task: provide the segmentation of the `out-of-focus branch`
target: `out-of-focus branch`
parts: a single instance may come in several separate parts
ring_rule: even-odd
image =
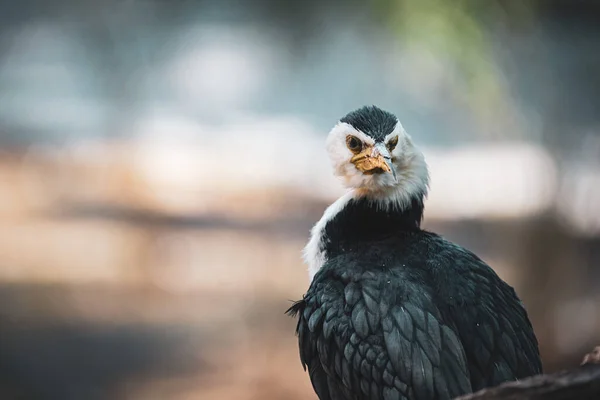
[[[592,352],[587,354],[584,358],[582,362],[582,365],[593,364],[600,364],[600,346],[597,346]]]
[[[585,356],[580,367],[553,374],[535,376],[516,382],[510,382],[491,388],[484,389],[476,393],[459,397],[454,400],[568,400],[572,399],[583,400],[600,400],[600,345],[590,353]]]

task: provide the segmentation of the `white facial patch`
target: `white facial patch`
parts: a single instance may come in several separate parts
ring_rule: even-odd
[[[375,141],[363,132],[344,122],[339,122],[330,132],[326,144],[326,148],[330,158],[335,175],[342,179],[345,187],[352,188],[359,187],[367,183],[366,175],[359,171],[350,161],[354,154],[348,148],[346,144],[346,139],[348,135],[352,135],[358,138],[364,145],[374,145]]]
[[[415,148],[410,137],[398,120],[393,131],[385,137],[384,144],[397,135],[398,143],[391,153],[397,176],[396,181],[391,173],[371,174],[365,174],[357,169],[354,164],[350,161],[354,154],[347,148],[346,139],[347,135],[353,135],[368,145],[374,145],[375,141],[365,133],[355,128],[349,124],[340,122],[332,129],[328,137],[326,146],[335,175],[339,177],[347,188],[356,189],[357,195],[369,197],[383,204],[390,203],[391,206],[403,206],[414,195],[427,193],[429,178],[426,164],[422,153]]]
[[[410,205],[411,199],[415,197],[426,197],[428,191],[429,179],[429,175],[428,168],[423,155],[414,145],[410,136],[404,129],[399,120],[393,131],[384,138],[384,144],[394,137],[398,135],[398,143],[391,153],[393,162],[396,172],[396,180],[392,185],[386,180],[383,185],[376,181],[373,181],[371,186],[359,187],[356,190],[357,195],[366,197],[376,202],[383,208],[397,208],[402,209]]]

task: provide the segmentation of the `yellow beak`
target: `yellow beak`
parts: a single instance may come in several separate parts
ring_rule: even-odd
[[[396,173],[392,162],[390,153],[385,146],[376,144],[375,146],[367,146],[359,153],[353,156],[350,161],[354,164],[357,169],[365,174],[371,175],[377,173],[391,173],[396,180]]]

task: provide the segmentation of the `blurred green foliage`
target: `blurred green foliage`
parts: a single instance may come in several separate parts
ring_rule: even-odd
[[[452,77],[450,85],[459,85],[459,90],[452,90],[460,97],[459,100],[469,108],[477,120],[481,122],[495,120],[498,116],[515,117],[509,88],[506,80],[494,61],[495,56],[490,34],[492,29],[528,26],[535,18],[536,2],[527,0],[519,1],[499,1],[493,0],[479,1],[459,0],[455,1],[441,0],[374,0],[373,5],[376,12],[395,34],[407,54],[424,51],[452,70],[445,72]],[[493,133],[483,129],[480,134]]]

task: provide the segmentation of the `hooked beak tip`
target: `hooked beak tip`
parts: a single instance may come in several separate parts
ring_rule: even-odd
[[[390,171],[395,182],[397,182],[397,177],[395,169],[393,164],[391,158],[385,158],[385,161],[389,169],[389,173]]]

